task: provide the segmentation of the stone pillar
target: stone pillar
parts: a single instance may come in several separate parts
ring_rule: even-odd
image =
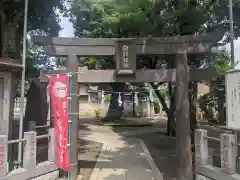
[[[221,149],[221,171],[226,173],[229,174],[235,174],[236,172],[236,157],[237,159],[236,150],[236,136],[232,134],[229,134],[225,133],[220,135],[221,143],[220,141]]]
[[[72,109],[73,113],[72,118],[72,127],[71,140],[70,145],[71,143],[70,158],[70,166],[71,180],[76,180],[78,175],[78,145],[79,147],[78,140],[78,136],[79,120],[78,122],[79,116],[78,114],[79,110],[79,99],[77,96],[73,96],[72,99]],[[78,68],[79,64],[78,57],[75,55],[69,55],[68,58],[68,68],[67,66],[68,72],[78,72]],[[79,94],[78,77],[78,75],[77,74],[73,74],[72,77],[72,85],[73,83],[72,92],[74,94]]]
[[[176,89],[177,87],[176,94],[176,152],[178,157],[178,162],[177,179],[182,180],[188,179],[191,180],[193,179],[192,172],[192,158],[191,141],[191,137],[192,133],[190,128],[189,105],[189,90],[188,86],[189,78],[189,71],[187,61],[187,55],[188,54],[185,53],[181,54],[177,54],[176,57]]]
[[[26,169],[32,169],[36,167],[36,152],[37,144],[36,140],[37,142],[36,136],[37,138],[37,133],[33,131],[29,131],[31,132],[24,132],[24,139],[26,139],[24,150],[23,159],[23,167]]]
[[[208,141],[206,137],[207,137],[207,130],[206,130],[199,129],[195,130],[195,159],[196,163],[201,164],[199,165],[204,165],[208,164]]]
[[[48,133],[50,137],[48,145],[48,161],[55,162],[56,160],[56,147],[55,149],[56,145],[56,142],[55,137],[54,128],[50,128],[48,131]]]
[[[5,135],[0,135],[0,178],[5,176],[7,174],[8,170],[8,137]]]

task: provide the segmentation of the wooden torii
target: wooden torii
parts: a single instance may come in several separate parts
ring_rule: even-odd
[[[33,36],[32,41],[39,45],[43,45],[46,53],[53,56],[68,56],[67,66],[67,70],[63,71],[58,71],[48,72],[47,74],[56,73],[78,72],[79,68],[78,56],[114,56],[116,60],[116,70],[93,70],[83,71],[73,75],[73,94],[79,94],[78,83],[98,84],[101,83],[126,82],[176,82],[177,89],[176,106],[176,111],[177,115],[176,119],[177,123],[177,146],[180,164],[183,161],[181,169],[185,171],[192,165],[191,149],[191,138],[189,112],[188,91],[188,81],[198,81],[210,79],[215,73],[210,69],[189,69],[187,62],[187,54],[199,54],[206,53],[212,46],[212,44],[221,40],[222,35],[217,33],[203,36],[197,35],[177,36],[173,37],[141,38],[98,38],[94,39],[90,38],[69,38],[38,36]],[[176,69],[163,69],[151,70],[153,69],[140,70],[136,69],[136,56],[145,55],[160,55],[163,54],[176,54]],[[77,178],[78,168],[77,170],[78,149],[77,145],[78,131],[78,115],[73,115],[73,127],[71,139],[71,157],[70,161],[71,165],[71,179]],[[73,112],[78,112],[79,108],[79,102],[77,98],[73,98]],[[42,73],[40,78],[42,82],[48,82],[46,73]]]

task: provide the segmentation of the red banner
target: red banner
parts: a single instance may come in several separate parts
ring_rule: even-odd
[[[69,85],[69,77],[66,75],[54,75],[49,78],[49,87],[52,104],[52,108],[54,120],[54,125],[56,141],[56,149],[57,167],[66,171],[69,171],[70,165],[69,166],[68,147],[68,111],[69,103],[68,99]]]

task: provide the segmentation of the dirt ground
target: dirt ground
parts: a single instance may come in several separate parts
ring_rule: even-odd
[[[163,132],[156,132],[154,133],[142,134],[135,137],[143,140],[149,151],[157,166],[163,175],[164,176],[164,180],[172,180],[176,179],[177,173],[177,166],[176,145],[176,141],[174,137],[170,137],[166,136]],[[209,144],[209,150],[213,156],[212,162],[214,166],[220,167],[220,142],[214,142],[210,141]],[[216,133],[217,134],[212,137],[218,137],[220,136]]]
[[[164,176],[164,180],[172,180],[176,178],[177,173],[176,168],[177,170],[177,163],[176,165],[177,159],[175,149],[175,138],[165,136],[164,133],[153,133],[143,134],[136,137],[137,138],[142,139],[147,147],[151,155],[160,171],[163,175]]]

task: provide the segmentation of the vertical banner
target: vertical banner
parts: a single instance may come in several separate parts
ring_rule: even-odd
[[[69,76],[67,75],[56,75],[49,77],[49,86],[50,94],[52,102],[52,108],[54,120],[54,125],[56,141],[56,153],[57,167],[66,171],[69,171],[70,167],[69,163],[68,150],[68,114],[69,102],[68,98],[69,88]]]

